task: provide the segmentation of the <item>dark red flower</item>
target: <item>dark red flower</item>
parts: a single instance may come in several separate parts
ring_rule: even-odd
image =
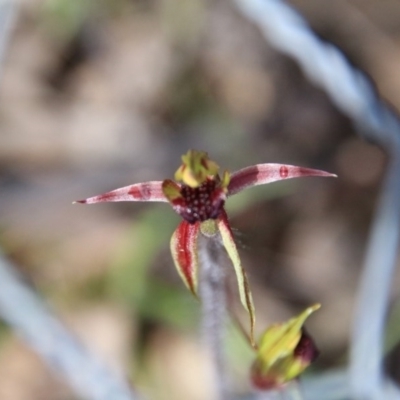
[[[90,204],[105,202],[132,201],[144,201],[169,202],[173,208],[183,219],[171,238],[171,251],[177,269],[184,282],[193,294],[197,295],[197,272],[198,268],[197,239],[200,232],[207,236],[219,236],[233,264],[237,278],[241,302],[250,315],[250,336],[253,342],[253,334],[255,322],[254,306],[246,274],[242,266],[225,210],[224,205],[227,198],[247,188],[286,179],[309,176],[334,177],[335,175],[323,171],[282,164],[259,164],[245,168],[230,174],[226,171],[220,176],[219,167],[215,162],[209,159],[207,153],[193,150],[189,150],[182,158],[182,164],[175,173],[175,180],[153,181],[134,184],[76,202]]]

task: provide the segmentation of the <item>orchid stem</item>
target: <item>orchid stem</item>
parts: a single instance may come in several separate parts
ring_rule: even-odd
[[[226,365],[227,365],[224,350],[224,340],[226,329],[227,312],[225,286],[225,272],[222,265],[220,264],[218,255],[220,251],[218,243],[207,237],[200,237],[199,249],[200,269],[200,275],[199,290],[202,306],[202,336],[209,353],[212,365],[216,400],[227,400],[231,398],[229,390],[229,382]]]

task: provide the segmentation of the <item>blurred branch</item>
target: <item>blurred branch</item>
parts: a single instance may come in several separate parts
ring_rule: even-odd
[[[363,134],[381,144],[385,145],[388,150],[399,140],[400,124],[397,115],[381,101],[369,79],[359,70],[353,68],[344,55],[335,46],[320,39],[312,32],[307,23],[295,10],[280,0],[235,0],[240,10],[259,27],[266,38],[275,48],[294,59],[300,66],[307,77],[318,86],[324,89],[336,106],[345,114],[350,117]]]
[[[351,118],[364,136],[384,146],[392,158],[389,168],[371,233],[359,292],[352,338],[351,359],[349,372],[351,393],[355,399],[378,399],[385,398],[383,380],[383,342],[385,319],[388,305],[390,285],[393,276],[398,249],[400,224],[400,122],[398,117],[379,97],[373,85],[362,72],[352,67],[345,57],[336,47],[319,39],[311,30],[304,19],[295,11],[281,0],[235,0],[240,10],[259,27],[264,35],[274,47],[296,60],[310,80],[325,90],[337,107],[345,114]]]
[[[352,398],[349,386],[348,376],[346,368],[341,370],[336,370],[320,374],[316,376],[308,378],[304,378],[301,382],[302,391],[305,399],[310,400],[321,400],[321,393],[323,393],[323,400],[343,400]],[[386,379],[383,384],[382,398],[386,400],[395,400],[399,398],[398,394],[398,390],[392,382]]]
[[[54,315],[32,289],[27,286],[13,267],[4,257],[0,256],[0,316],[32,349],[38,353],[49,366],[69,383],[76,393],[86,399],[101,400],[133,400],[137,398],[127,383],[110,372],[101,362],[91,355]]]
[[[297,400],[301,399],[310,400],[320,400],[323,393],[323,400],[347,400],[352,398],[350,392],[347,369],[339,369],[305,378],[301,380],[299,385],[301,393],[299,398],[296,394],[300,393],[289,390],[278,392],[260,392],[244,397],[237,397],[236,400]],[[386,400],[399,400],[397,387],[389,380],[385,380],[383,386],[383,398]]]
[[[82,346],[79,342],[52,313],[32,289],[27,286],[11,264],[0,254],[0,317],[35,351],[40,355],[49,366],[66,380],[77,393],[84,398],[96,400],[134,400],[136,397],[127,383],[114,375]],[[10,40],[10,35],[16,19],[18,1],[8,0],[0,0],[0,73],[4,63],[5,53]]]
[[[364,273],[361,279],[353,331],[351,353],[351,367],[350,371],[354,393],[362,399],[364,395],[374,399],[382,398],[381,389],[383,377],[383,370],[382,366],[384,329],[389,299],[390,288],[395,269],[398,250],[400,213],[400,154],[392,157],[382,195],[376,213],[365,259]],[[366,382],[365,376],[369,377]]]

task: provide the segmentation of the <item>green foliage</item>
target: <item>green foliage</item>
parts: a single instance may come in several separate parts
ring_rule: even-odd
[[[196,323],[197,317],[197,311],[193,312],[193,309],[198,310],[196,306],[197,301],[190,296],[183,285],[180,289],[159,279],[150,273],[150,268],[154,263],[160,250],[167,247],[171,234],[176,226],[176,216],[171,212],[160,207],[151,208],[146,212],[134,223],[131,234],[128,235],[111,267],[108,281],[109,295],[124,303],[128,308],[132,308],[142,316],[164,322],[182,328],[193,327]],[[167,268],[172,262],[169,254],[164,259]]]

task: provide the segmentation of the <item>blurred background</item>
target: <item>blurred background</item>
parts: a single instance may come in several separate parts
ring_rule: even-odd
[[[285,320],[317,300],[323,307],[307,323],[322,353],[310,374],[346,364],[355,293],[368,232],[387,159],[378,147],[359,138],[347,118],[337,111],[323,92],[312,85],[291,60],[273,50],[256,29],[226,0],[23,0],[20,7],[2,73],[0,91],[0,247],[77,335],[109,364],[128,377],[150,399],[204,400],[210,397],[208,373],[198,331],[199,306],[184,287],[173,266],[168,241],[180,218],[165,204],[122,203],[88,206],[72,205],[72,201],[137,182],[170,178],[180,163],[180,156],[190,148],[206,151],[223,168],[231,171],[260,162],[278,162],[326,170],[338,174],[338,179],[309,178],[257,187],[228,200],[227,209],[251,283],[257,312],[259,334],[272,322]],[[352,63],[370,75],[382,96],[396,108],[400,108],[400,2],[393,0],[336,0],[292,0],[293,4],[307,19],[319,36],[340,46]],[[6,326],[0,326],[0,400],[71,400],[76,398]],[[237,393],[249,391],[248,370],[253,356],[245,341],[232,325],[226,345]],[[398,348],[400,310],[395,301],[400,288],[400,275],[393,281],[393,306],[388,319],[387,366],[394,377],[400,377]]]

